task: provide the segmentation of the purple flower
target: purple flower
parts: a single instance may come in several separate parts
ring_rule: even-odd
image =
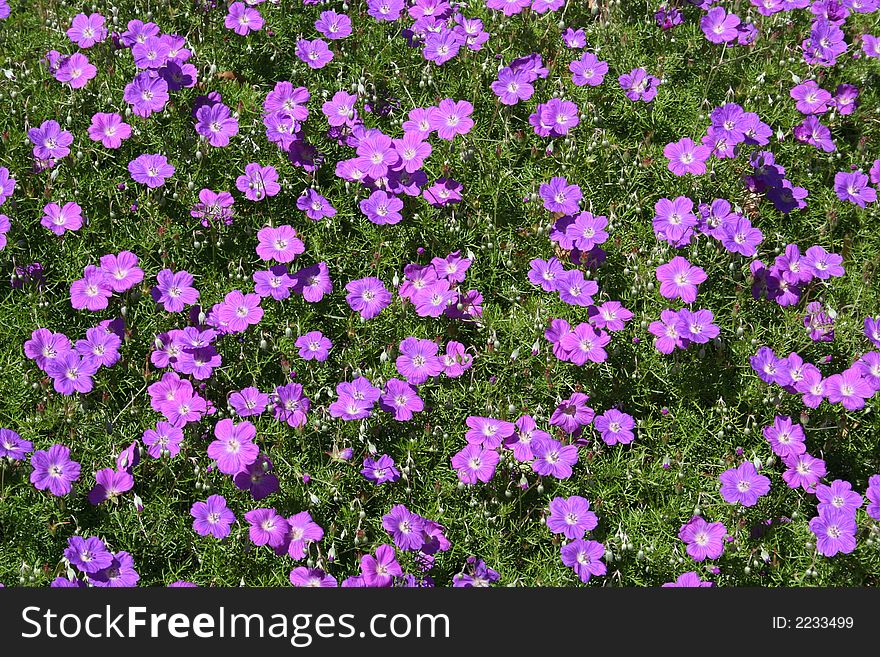
[[[150,456],[154,458],[160,458],[166,453],[172,458],[180,452],[180,445],[183,439],[183,431],[179,428],[173,426],[167,422],[159,421],[154,429],[149,429],[145,430],[142,436],[142,440],[147,447],[147,451]]]
[[[234,203],[234,199],[230,193],[223,191],[218,193],[204,187],[199,194],[199,202],[191,208],[190,215],[193,217],[202,219],[201,224],[205,227],[210,226],[211,221],[221,221],[227,225],[232,223],[233,212],[231,209]]]
[[[132,587],[136,585],[140,577],[134,567],[134,561],[132,556],[127,552],[121,551],[114,554],[111,564],[107,567],[93,574],[88,574],[89,581],[93,586],[113,588],[122,587]]]
[[[376,549],[375,556],[366,554],[361,557],[360,567],[366,586],[375,587],[390,587],[395,576],[400,576],[404,573],[396,559],[395,550],[391,545],[383,544]]]
[[[868,381],[862,376],[861,370],[857,367],[853,366],[841,373],[830,376],[824,380],[824,391],[829,403],[841,403],[848,410],[857,410],[865,407],[865,400],[874,396],[875,391]]]
[[[105,279],[111,287],[114,292],[121,293],[130,289],[142,281],[144,277],[144,272],[138,265],[139,261],[136,255],[130,251],[125,250],[115,254],[108,254],[101,257],[99,266],[105,275]]]
[[[835,480],[830,485],[818,484],[814,491],[819,501],[818,510],[821,515],[830,511],[842,511],[854,517],[857,511],[864,503],[862,496],[852,490],[852,485],[848,482],[841,480]]]
[[[134,181],[146,185],[150,188],[155,188],[164,184],[168,178],[174,175],[175,171],[175,167],[169,163],[164,155],[158,154],[143,154],[128,163],[128,169]]]
[[[55,79],[60,82],[67,83],[71,88],[76,89],[81,88],[86,85],[89,80],[95,77],[97,73],[97,69],[94,65],[90,63],[87,57],[81,53],[75,53],[66,58],[55,73]]]
[[[632,430],[635,426],[635,421],[633,417],[616,409],[610,409],[601,415],[595,417],[593,423],[598,432],[599,431],[603,441],[609,446],[617,444],[630,444],[634,439],[634,435]]]
[[[667,144],[663,152],[668,161],[668,169],[677,176],[682,176],[688,173],[699,175],[706,173],[706,161],[712,153],[708,146],[698,145],[691,139],[686,137],[678,141]]]
[[[273,465],[269,458],[261,454],[254,463],[248,465],[233,476],[233,482],[238,489],[250,491],[253,500],[260,500],[281,489],[278,478],[271,472]]]
[[[226,28],[232,30],[237,34],[242,36],[246,35],[251,31],[258,31],[264,26],[264,20],[258,10],[249,7],[243,2],[234,2],[229,7],[228,13],[225,18],[224,23]]]
[[[86,49],[91,47],[96,43],[103,41],[107,35],[107,29],[104,27],[105,19],[101,14],[95,13],[88,15],[81,13],[73,18],[71,27],[65,32],[69,39],[81,48]]]
[[[610,337],[606,332],[601,330],[597,333],[589,323],[580,323],[569,332],[560,338],[560,346],[568,352],[568,360],[581,367],[588,361],[599,363],[603,362],[608,358],[604,348],[610,341]]]
[[[459,480],[466,484],[476,484],[477,480],[485,483],[491,480],[494,475],[499,458],[498,452],[490,449],[484,449],[481,445],[469,444],[451,458],[452,467],[456,470]]]
[[[260,271],[254,272],[253,277],[255,285],[254,290],[256,294],[262,298],[270,297],[276,300],[281,300],[289,297],[292,289],[295,285],[294,279],[289,276],[286,265],[276,265],[271,267],[268,271]]]
[[[86,309],[93,311],[101,310],[107,307],[109,299],[112,295],[112,287],[109,279],[105,272],[93,265],[88,265],[84,270],[84,277],[71,283],[70,296],[72,307],[79,310]]]
[[[239,133],[239,125],[237,119],[232,116],[229,108],[221,103],[210,104],[199,108],[196,113],[196,132],[207,139],[210,145],[216,147],[224,147],[228,145],[231,137]]]
[[[869,516],[876,520],[880,520],[880,475],[874,475],[869,478],[869,484],[865,494],[868,500],[868,504],[866,510]]]
[[[457,55],[465,40],[459,33],[454,30],[441,27],[439,31],[432,31],[427,33],[424,41],[423,56],[427,61],[432,61],[439,67]]]
[[[298,58],[305,63],[312,69],[318,69],[322,68],[333,59],[334,54],[328,47],[326,42],[319,38],[314,40],[300,39],[296,42],[295,54]]]
[[[304,426],[307,420],[307,414],[311,406],[311,400],[304,396],[302,385],[293,383],[275,387],[276,400],[274,407],[274,418],[286,422],[289,426],[296,428]]]
[[[28,138],[34,144],[33,155],[38,160],[53,160],[63,158],[71,152],[69,147],[73,141],[73,137],[70,132],[62,130],[59,124],[53,120],[47,120],[41,124],[39,128],[32,128],[28,130]]]
[[[585,52],[579,60],[572,61],[569,65],[569,70],[572,74],[572,82],[577,86],[596,86],[601,85],[608,70],[608,63],[598,59],[593,53]]]
[[[313,221],[317,221],[324,218],[333,218],[336,214],[336,210],[326,198],[317,193],[314,189],[310,188],[302,195],[297,200],[297,208],[305,212],[307,217]]]
[[[853,172],[839,172],[835,175],[834,184],[835,191],[839,199],[843,201],[848,201],[857,205],[862,208],[866,207],[867,203],[871,203],[877,201],[877,191],[873,188],[868,186],[869,180],[868,176],[858,171]]]
[[[563,535],[570,540],[581,539],[586,532],[590,531],[598,525],[598,519],[594,512],[590,511],[589,501],[579,496],[572,496],[568,498],[556,497],[550,502],[550,514],[545,520],[552,533]]]
[[[796,108],[799,112],[806,115],[815,114],[821,114],[828,111],[828,103],[832,100],[832,96],[828,91],[821,89],[817,83],[813,80],[809,80],[794,87],[790,92],[791,98],[797,101]]]
[[[30,482],[39,490],[44,490],[48,488],[53,495],[60,497],[69,493],[72,487],[72,483],[79,478],[81,467],[79,463],[70,459],[70,450],[63,445],[55,444],[50,447],[48,451],[38,450],[33,453],[30,460],[33,470],[30,475]]]
[[[173,272],[169,269],[163,269],[157,275],[157,285],[152,289],[151,294],[157,303],[161,303],[167,312],[181,312],[186,305],[193,304],[199,297],[199,292],[192,285],[194,280],[192,275],[185,271]]]
[[[557,290],[558,281],[564,273],[564,268],[557,258],[552,257],[548,260],[534,259],[530,261],[530,270],[528,276],[529,281],[533,284],[539,286],[546,292],[552,292]]]
[[[346,285],[347,292],[346,301],[352,310],[359,313],[365,319],[371,319],[376,316],[386,307],[390,304],[392,296],[381,280],[375,277],[368,277],[352,281]]]
[[[701,580],[699,574],[693,570],[680,575],[674,582],[664,583],[661,587],[711,587],[715,585],[711,582]]]
[[[210,495],[205,502],[196,502],[191,506],[190,514],[194,518],[193,528],[199,535],[204,536],[210,535],[217,539],[222,539],[228,536],[231,530],[231,525],[235,520],[234,514],[227,506],[225,498],[219,495]]]
[[[416,387],[405,381],[393,378],[386,381],[385,391],[380,400],[380,408],[394,415],[395,420],[402,421],[409,421],[415,412],[421,412],[424,408],[424,401],[418,396]]]
[[[403,208],[403,201],[393,195],[391,195],[382,190],[375,190],[370,197],[359,202],[359,207],[362,213],[373,223],[379,225],[391,225],[399,223],[403,218],[400,212]]]
[[[849,554],[856,548],[856,538],[857,526],[854,514],[846,511],[835,509],[822,511],[818,516],[811,519],[809,525],[810,529],[817,537],[816,546],[819,553],[827,557],[832,557],[839,553]]]
[[[16,185],[16,180],[11,177],[9,170],[5,167],[0,167],[0,205],[3,205],[8,198],[12,196]]]
[[[333,127],[337,127],[345,125],[354,126],[358,119],[356,105],[358,97],[342,90],[335,93],[331,100],[324,102],[322,106],[322,111],[328,120],[329,125]]]
[[[258,243],[256,250],[257,255],[264,261],[274,260],[281,263],[291,262],[295,257],[305,251],[305,247],[303,243],[297,236],[296,230],[288,225],[283,225],[276,228],[269,226],[265,226],[257,233]]]
[[[322,12],[319,18],[315,23],[315,28],[323,35],[327,38],[332,40],[343,39],[347,37],[352,33],[351,20],[346,14],[339,14],[332,10]]]
[[[96,484],[91,490],[88,495],[89,502],[94,505],[97,505],[104,501],[109,499],[113,500],[126,491],[130,490],[134,484],[134,480],[131,474],[126,471],[117,471],[111,468],[105,468],[100,470],[96,474]]]
[[[446,353],[441,356],[441,363],[443,367],[443,372],[447,377],[456,378],[462,375],[466,370],[470,368],[473,362],[473,356],[467,353],[463,344],[456,341],[449,341],[446,346]]]
[[[469,444],[477,444],[489,449],[496,449],[505,440],[513,435],[516,428],[514,424],[509,422],[487,417],[469,416],[466,420],[466,424],[469,428],[465,437]]]
[[[805,452],[798,454],[792,454],[782,457],[787,469],[782,476],[789,488],[802,488],[808,492],[812,492],[819,481],[827,472],[825,463],[822,459],[817,459]]]
[[[123,98],[132,108],[133,113],[137,116],[145,118],[154,113],[162,110],[169,99],[169,85],[162,77],[151,77],[150,72],[141,72],[135,76],[132,82],[125,87]]]
[[[81,572],[88,574],[93,574],[110,566],[113,560],[113,556],[107,549],[104,543],[97,537],[84,538],[80,536],[71,536],[68,540],[67,547],[64,551],[64,557]]]
[[[439,138],[451,141],[456,135],[468,133],[475,123],[470,117],[474,109],[470,102],[464,101],[456,101],[448,98],[441,101],[438,106],[429,109],[429,119],[430,129],[437,132]]]
[[[313,587],[317,588],[330,587],[337,587],[337,581],[334,577],[328,574],[320,568],[310,568],[302,566],[291,570],[289,577],[291,584],[296,587]]]
[[[694,312],[687,309],[683,309],[679,311],[677,321],[677,330],[679,334],[691,342],[698,343],[706,343],[719,335],[720,331],[719,327],[713,323],[714,319],[714,315],[711,311],[704,309],[700,309]]]
[[[281,545],[286,541],[289,530],[288,520],[278,514],[274,508],[257,508],[245,514],[245,520],[250,524],[249,537],[253,544],[259,546],[268,544],[272,549]]]
[[[370,457],[365,458],[363,462],[363,466],[360,472],[366,479],[378,485],[386,482],[393,483],[400,479],[400,472],[395,466],[394,460],[386,454],[382,454],[377,460]]]
[[[382,527],[392,534],[395,545],[402,550],[419,550],[425,542],[425,519],[407,509],[405,505],[399,504],[391,509],[389,513],[382,517]]]
[[[723,553],[724,547],[723,539],[727,531],[723,523],[719,522],[709,523],[699,516],[694,516],[680,528],[678,537],[687,544],[687,553],[697,562],[707,559],[717,559]]]
[[[598,328],[604,328],[610,331],[619,331],[624,329],[626,323],[632,319],[633,313],[617,301],[609,301],[597,306],[591,307],[589,311],[589,321]]]
[[[401,353],[397,358],[395,364],[398,371],[410,384],[418,385],[433,377],[438,376],[442,371],[442,363],[437,355],[438,347],[436,343],[430,340],[422,340],[412,337],[408,337],[401,342],[399,348]]]
[[[784,416],[775,416],[774,424],[763,428],[763,435],[769,442],[774,453],[781,458],[796,457],[806,452],[804,431],[800,425],[792,422],[791,418]]]
[[[635,101],[651,102],[656,96],[660,80],[653,75],[649,75],[645,69],[641,68],[635,68],[630,73],[619,76],[618,81],[628,99]]]
[[[333,289],[327,266],[325,262],[321,262],[300,270],[292,275],[295,284],[294,290],[302,294],[304,298],[307,302],[314,303],[319,301],[323,298],[325,294],[329,294]]]
[[[332,342],[319,331],[313,331],[299,337],[296,341],[295,344],[299,350],[299,355],[305,360],[316,360],[320,362],[326,361],[329,351],[332,347]]]
[[[680,298],[684,302],[689,304],[694,302],[696,298],[698,285],[708,279],[704,269],[691,265],[684,257],[676,256],[668,263],[657,267],[655,274],[657,279],[661,283],[660,294],[664,297],[670,299]]]
[[[56,203],[49,203],[43,209],[44,215],[41,220],[41,225],[50,230],[57,235],[62,235],[67,231],[75,231],[82,227],[83,223],[83,219],[81,213],[81,208],[76,202],[69,202],[61,206]]]
[[[735,40],[738,35],[737,27],[740,23],[739,17],[734,14],[728,14],[723,7],[713,7],[700,19],[700,26],[707,39],[711,42],[716,44],[729,42]]]
[[[62,395],[71,395],[75,392],[86,393],[91,391],[93,387],[92,377],[99,369],[100,363],[93,359],[83,359],[74,351],[68,351],[47,362],[46,373],[53,378],[53,388]]]
[[[252,442],[256,436],[256,429],[253,424],[248,421],[243,421],[236,425],[228,417],[217,422],[214,428],[214,434],[216,438],[207,448],[207,455],[216,461],[218,470],[223,473],[233,475],[240,471],[245,467],[256,461],[259,453],[259,447]]]
[[[598,284],[594,281],[585,279],[582,271],[578,269],[574,269],[567,272],[558,279],[557,285],[556,289],[562,301],[575,306],[587,307],[593,304],[593,295],[598,294]]]
[[[529,79],[528,73],[524,71],[515,71],[509,67],[503,67],[498,75],[498,79],[490,85],[493,92],[499,99],[502,104],[509,105],[516,105],[522,100],[528,100],[534,93],[534,88]]]
[[[543,476],[552,476],[558,479],[568,479],[572,474],[572,466],[578,462],[578,451],[576,445],[565,445],[552,438],[537,438],[532,441],[531,448],[535,458],[532,464],[532,469],[537,473]]]
[[[425,161],[432,151],[432,146],[424,140],[422,133],[416,132],[407,132],[402,139],[394,139],[392,143],[400,161],[398,166],[400,166],[408,173],[412,174],[421,169]]]
[[[579,432],[582,427],[588,425],[593,419],[595,414],[593,409],[587,405],[588,395],[576,392],[567,399],[559,403],[551,415],[550,424],[562,428],[566,433],[575,434]],[[532,448],[534,453],[534,444]]]
[[[18,433],[10,429],[4,428],[0,428],[0,459],[5,457],[11,460],[23,460],[27,454],[33,450],[33,445],[31,441],[23,440]]]
[[[456,574],[453,578],[453,587],[460,588],[479,588],[488,587],[493,583],[499,580],[500,576],[498,572],[488,567],[483,560],[475,557],[468,557],[466,565],[463,572]]]
[[[324,537],[324,531],[318,524],[314,522],[309,512],[304,511],[287,518],[288,532],[286,539],[287,545],[282,544],[276,548],[276,553],[282,554],[286,553],[295,560],[305,559],[308,543],[319,541]]]
[[[747,218],[740,216],[735,221],[729,222],[725,222],[721,240],[724,247],[729,251],[733,253],[738,253],[746,257],[753,257],[757,252],[757,247],[763,239],[763,235],[759,229],[753,227]]]
[[[729,469],[720,475],[721,487],[721,496],[727,502],[733,504],[740,503],[746,507],[753,506],[759,498],[767,494],[770,489],[770,480],[765,476],[758,474],[754,465],[750,462],[746,461],[738,467]]]
[[[276,170],[271,164],[264,167],[252,161],[245,168],[245,173],[236,179],[236,186],[238,190],[245,194],[246,198],[252,201],[257,201],[279,194],[281,187],[278,181],[278,175]]]
[[[655,215],[652,222],[654,232],[658,239],[666,240],[675,247],[688,244],[693,233],[693,229],[698,223],[696,216],[693,212],[693,203],[688,197],[680,196],[673,200],[662,198],[655,205]]]
[[[561,557],[563,564],[573,569],[581,581],[585,583],[593,576],[601,576],[606,574],[607,570],[605,563],[601,561],[605,551],[604,545],[595,541],[579,538],[561,547]]]

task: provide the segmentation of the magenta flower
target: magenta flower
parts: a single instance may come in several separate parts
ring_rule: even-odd
[[[690,571],[682,574],[673,582],[664,583],[661,587],[710,587],[714,586],[714,582],[705,581],[701,580],[700,575],[694,571]]]
[[[713,323],[714,319],[714,315],[711,311],[704,309],[700,309],[694,312],[687,309],[681,309],[678,314],[677,323],[676,327],[679,335],[691,342],[700,344],[705,343],[718,336],[720,332],[720,328]]]
[[[869,479],[868,484],[869,484],[865,495],[868,501],[868,504],[866,510],[868,515],[875,520],[880,520],[880,475],[872,475]]]
[[[314,40],[300,39],[296,42],[295,55],[302,61],[308,65],[311,69],[318,69],[322,68],[333,59],[334,54],[328,47],[326,42],[319,38]]]
[[[391,545],[383,544],[376,549],[375,556],[366,554],[361,557],[360,567],[366,586],[375,587],[390,587],[395,576],[400,576],[404,573],[396,559],[395,550]]]
[[[460,481],[466,484],[475,484],[478,480],[485,483],[491,480],[494,475],[499,459],[497,451],[486,449],[476,444],[469,444],[451,458],[452,466],[456,471]]]
[[[207,455],[216,461],[218,470],[223,473],[233,475],[240,471],[245,467],[256,461],[259,454],[259,448],[253,441],[256,436],[256,429],[254,425],[246,420],[235,425],[228,417],[217,422],[214,428],[214,434],[216,438],[207,448]]]
[[[256,250],[257,255],[264,261],[274,260],[281,263],[291,262],[298,255],[305,251],[304,243],[297,237],[296,230],[288,225],[283,225],[276,228],[265,226],[257,233],[258,243]]]
[[[380,408],[394,415],[394,419],[398,421],[408,421],[412,419],[414,413],[424,410],[424,401],[418,396],[416,387],[408,382],[393,378],[386,381],[385,391],[380,400]]]
[[[100,267],[113,291],[119,293],[127,291],[142,281],[144,277],[144,271],[138,266],[139,260],[135,254],[127,250],[114,254],[108,254],[101,257],[100,262]]]
[[[315,23],[315,28],[323,35],[327,38],[333,40],[343,39],[349,36],[352,32],[351,19],[345,14],[340,14],[331,10],[321,12],[319,19]]]
[[[750,462],[746,461],[738,467],[729,469],[720,475],[721,487],[721,496],[727,502],[733,504],[740,503],[746,507],[754,506],[759,498],[767,494],[770,489],[770,480],[765,476],[758,474],[754,465]]]
[[[641,68],[635,68],[630,73],[619,76],[618,81],[627,98],[633,101],[651,102],[656,97],[660,80],[653,75],[649,75],[645,69]]]
[[[633,417],[616,409],[610,409],[601,415],[595,417],[593,424],[596,429],[600,434],[603,441],[609,446],[617,444],[630,444],[634,439],[634,434],[632,430],[635,426],[635,421]]]
[[[827,472],[825,461],[813,457],[805,452],[800,454],[793,454],[782,457],[787,469],[782,476],[789,488],[802,488],[808,492],[813,492],[817,483]]]
[[[607,360],[607,354],[604,349],[610,341],[610,336],[604,331],[596,332],[590,323],[582,323],[560,338],[560,346],[568,352],[568,359],[581,367],[588,361],[599,363]]]
[[[304,396],[303,386],[295,383],[291,383],[281,386],[276,386],[275,391],[274,418],[286,422],[290,427],[297,428],[304,426],[307,420],[307,414],[311,406],[311,400]]]
[[[605,563],[601,561],[605,551],[604,545],[596,541],[577,539],[561,547],[561,558],[564,565],[572,568],[582,582],[587,583],[592,576],[601,576],[606,574],[607,570]]]
[[[382,454],[377,460],[370,457],[364,459],[362,468],[360,472],[367,480],[372,482],[377,485],[388,482],[393,483],[400,479],[400,472],[395,466],[394,460],[386,454]]]
[[[687,544],[687,552],[694,560],[699,562],[708,559],[717,559],[724,551],[724,538],[727,532],[726,528],[722,522],[709,523],[699,516],[694,516],[680,528],[678,537]]]
[[[865,378],[858,367],[853,366],[841,373],[830,376],[824,380],[824,391],[829,403],[840,403],[848,410],[857,410],[865,407],[865,400],[874,396],[875,390]]]
[[[151,294],[157,303],[161,303],[167,312],[181,312],[186,306],[195,303],[199,296],[199,291],[192,286],[194,280],[193,275],[185,271],[173,272],[168,269],[163,269],[157,275],[157,285],[151,290]]]
[[[689,243],[694,228],[698,223],[697,218],[693,211],[693,203],[688,197],[680,196],[673,200],[662,198],[655,205],[655,215],[653,219],[653,229],[658,239],[666,240],[674,246],[685,245]]]
[[[466,420],[466,424],[469,428],[465,437],[469,444],[479,444],[486,448],[495,450],[505,440],[513,436],[516,429],[515,425],[509,422],[487,417],[469,416]]]
[[[817,83],[811,79],[794,87],[790,92],[791,98],[797,101],[796,108],[799,112],[806,115],[815,114],[821,114],[828,111],[828,103],[832,100],[832,96],[828,91],[821,89]]]
[[[667,166],[669,170],[677,176],[682,176],[686,174],[701,175],[706,172],[706,162],[711,154],[711,150],[706,146],[696,144],[692,139],[685,137],[678,141],[667,144],[664,149],[664,155],[669,161]]]
[[[296,346],[299,350],[299,355],[305,360],[316,360],[320,362],[326,361],[330,350],[332,347],[332,342],[319,331],[311,331],[298,338],[295,343]]]
[[[424,41],[424,47],[422,53],[424,58],[429,61],[433,61],[436,65],[440,66],[456,56],[465,42],[465,38],[454,30],[441,27],[439,31],[433,31],[426,33]]]
[[[796,457],[806,452],[804,431],[800,425],[792,422],[791,418],[784,416],[775,416],[774,424],[763,428],[763,434],[770,444],[774,453],[781,458]]]
[[[3,205],[7,199],[11,197],[14,191],[16,184],[16,180],[11,177],[9,170],[5,167],[0,167],[0,205]]]
[[[608,70],[608,63],[600,60],[592,53],[587,52],[582,55],[580,59],[570,63],[569,69],[572,74],[572,82],[577,86],[596,86],[601,85]]]
[[[76,202],[67,202],[63,207],[56,203],[49,203],[43,208],[44,215],[41,220],[41,225],[50,230],[57,235],[62,235],[67,231],[75,231],[82,227],[83,223],[83,219],[81,213],[81,208]]]
[[[234,514],[227,506],[225,498],[219,495],[210,495],[205,502],[196,502],[191,506],[190,514],[194,518],[193,529],[201,536],[212,536],[217,539],[222,539],[228,536],[231,530],[231,524],[236,521]]]
[[[470,117],[474,109],[470,102],[464,101],[456,101],[447,98],[441,101],[439,106],[429,109],[429,119],[430,129],[436,132],[441,139],[452,140],[457,135],[467,134],[475,123]]]
[[[14,461],[23,460],[33,449],[33,445],[31,441],[23,440],[18,433],[10,429],[4,428],[0,428],[0,458],[7,458]]]
[[[537,438],[532,441],[531,448],[535,458],[532,464],[532,469],[541,476],[552,476],[558,479],[568,479],[572,474],[572,466],[578,462],[578,451],[576,445],[564,445],[560,442],[552,438]]]
[[[30,482],[39,490],[44,490],[48,488],[53,495],[60,497],[70,493],[72,485],[79,477],[81,468],[80,464],[70,459],[70,450],[63,445],[55,444],[50,447],[48,451],[38,450],[33,453],[30,460],[33,470],[30,475]]]
[[[244,294],[238,290],[234,290],[226,294],[223,302],[217,311],[218,320],[229,332],[238,333],[246,330],[249,326],[258,324],[263,317],[264,311],[260,306],[261,298],[258,294]]]
[[[381,190],[376,190],[366,199],[359,201],[359,207],[362,213],[373,223],[379,225],[391,225],[399,223],[403,218],[400,212],[403,208],[404,204],[400,199]]]
[[[579,392],[575,392],[567,399],[559,403],[552,413],[550,420],[550,424],[562,428],[566,433],[573,434],[577,434],[582,427],[588,425],[593,419],[595,414],[593,409],[586,404],[589,399],[588,395]]]
[[[126,551],[119,551],[113,555],[113,558],[109,566],[93,574],[88,574],[88,580],[91,586],[113,588],[132,587],[136,586],[140,578],[134,567],[134,561],[132,556]]]
[[[260,30],[264,24],[264,20],[258,10],[249,7],[243,2],[236,2],[232,3],[229,7],[228,12],[223,23],[227,29],[233,30],[236,34],[244,36],[250,32]]]
[[[174,175],[175,171],[175,167],[169,163],[164,155],[158,154],[143,154],[129,162],[128,169],[134,181],[146,185],[150,188],[155,188],[164,184],[168,178]]]
[[[399,504],[393,507],[390,512],[382,517],[382,527],[392,535],[395,545],[402,550],[419,550],[424,544],[425,519],[407,509],[405,505]]]
[[[112,149],[120,148],[122,142],[131,136],[131,126],[123,121],[121,115],[114,113],[95,113],[92,118],[91,124],[88,131],[90,139],[101,142],[104,147]]]
[[[245,514],[245,519],[249,524],[249,536],[252,543],[257,546],[266,545],[275,548],[283,544],[288,536],[289,530],[288,521],[272,508],[257,508]]]
[[[96,474],[96,484],[91,490],[88,495],[88,499],[91,504],[97,505],[106,500],[115,500],[118,496],[132,488],[134,484],[133,476],[127,471],[118,471],[111,468],[105,468],[100,470]]]
[[[598,519],[595,513],[591,511],[589,501],[579,496],[572,496],[568,498],[556,497],[550,502],[550,514],[546,519],[546,524],[553,533],[562,535],[571,540],[583,538],[584,534],[598,526]]]
[[[498,75],[498,79],[491,84],[490,86],[494,94],[498,97],[500,102],[505,105],[516,105],[522,100],[528,100],[534,93],[534,87],[531,83],[527,72],[521,70],[515,71],[509,67],[503,67]]]
[[[285,552],[295,560],[305,559],[308,543],[320,541],[324,535],[324,531],[318,524],[314,522],[309,512],[304,511],[287,518],[288,532]]]
[[[252,161],[245,168],[245,173],[236,179],[236,188],[244,194],[248,200],[257,201],[276,195],[280,192],[281,187],[278,182],[278,175],[276,170],[271,164],[264,167]]]
[[[346,301],[353,311],[357,312],[365,319],[371,319],[376,316],[391,303],[392,296],[380,279],[373,277],[367,277],[352,281],[346,285],[347,292]]]
[[[183,430],[173,426],[167,422],[163,421],[158,421],[155,428],[145,430],[142,436],[142,440],[147,447],[148,454],[153,458],[160,458],[166,453],[172,458],[176,456],[180,451],[180,446],[183,440]]]
[[[169,85],[162,77],[152,77],[149,72],[143,72],[136,75],[132,82],[125,87],[123,97],[126,102],[132,106],[132,111],[137,116],[145,118],[155,112],[162,111],[169,99]]]
[[[656,268],[655,276],[660,283],[660,294],[667,299],[679,298],[685,303],[691,304],[696,300],[698,285],[708,279],[704,269],[691,265],[684,257],[676,256],[669,262]]]
[[[87,49],[91,47],[96,43],[103,41],[107,35],[107,29],[104,27],[105,19],[101,14],[95,13],[88,15],[81,13],[73,18],[71,26],[65,33],[71,41],[77,44],[80,48]]]
[[[101,310],[107,307],[109,299],[112,295],[112,287],[105,272],[93,265],[88,265],[84,270],[83,278],[73,282],[70,289],[70,297],[72,307],[79,310],[86,309],[93,311]]]
[[[335,216],[337,212],[328,200],[311,187],[306,192],[297,199],[297,208],[304,211],[309,219],[316,221],[326,218],[331,218]]]
[[[309,587],[316,588],[337,587],[337,580],[331,575],[319,568],[310,568],[303,566],[292,569],[289,575],[289,580],[294,587]]]
[[[75,53],[67,57],[55,73],[55,79],[60,82],[68,84],[71,88],[76,89],[81,88],[86,85],[89,80],[94,78],[97,73],[97,69],[94,65],[90,63],[87,57],[81,53]]]
[[[414,337],[408,337],[399,344],[400,354],[394,362],[398,371],[410,384],[418,385],[440,374],[443,369],[442,363],[437,355],[438,345],[430,340],[420,340]]]
[[[862,507],[864,500],[861,495],[852,490],[852,486],[849,482],[841,480],[835,480],[830,485],[818,484],[815,489],[816,496],[819,501],[817,506],[820,514],[830,511],[839,510],[855,516],[858,509]]]

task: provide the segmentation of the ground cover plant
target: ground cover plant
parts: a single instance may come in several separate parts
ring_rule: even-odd
[[[880,576],[880,213],[880,4],[875,0],[630,1],[498,0],[317,0],[94,3],[0,0],[0,582],[30,586],[796,586],[876,585]]]

